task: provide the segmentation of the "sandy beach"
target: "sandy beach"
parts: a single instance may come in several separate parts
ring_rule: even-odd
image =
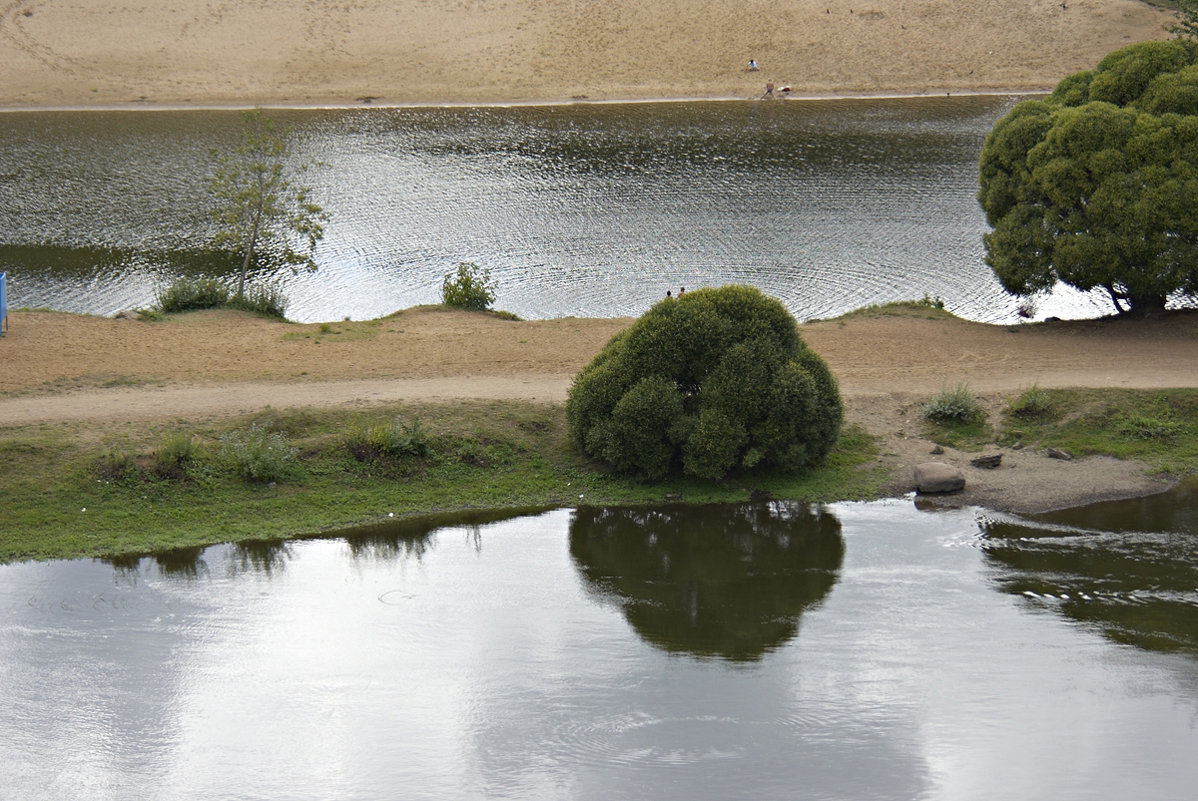
[[[1168,36],[1162,28],[1173,16],[1139,0],[795,0],[696,0],[668,3],[574,0],[351,0],[343,4],[281,0],[88,0],[84,2],[0,0],[0,108],[157,106],[420,104],[759,97],[768,80],[800,97],[1045,90],[1071,72],[1092,67],[1105,53],[1130,42]]]

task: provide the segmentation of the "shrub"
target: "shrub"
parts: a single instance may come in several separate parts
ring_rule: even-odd
[[[820,463],[835,443],[844,414],[836,384],[823,360],[803,343],[794,319],[779,302],[747,286],[729,286],[718,289],[702,289],[658,302],[630,328],[612,338],[594,360],[579,373],[570,390],[566,409],[569,434],[577,448],[623,472],[654,480],[676,473],[711,479],[754,468],[799,469]]]
[[[445,275],[442,287],[442,303],[448,307],[472,310],[486,310],[495,300],[495,284],[491,281],[490,270],[479,266],[471,262],[460,262],[455,273],[451,272]]]
[[[297,450],[289,444],[286,435],[281,432],[271,432],[257,424],[252,424],[249,428],[230,432],[220,437],[219,459],[234,473],[245,480],[253,482],[268,482],[285,478],[295,470],[298,460]]]
[[[923,405],[922,414],[925,419],[939,424],[967,424],[981,421],[985,416],[983,411],[965,384],[959,384],[951,389],[946,388]]]
[[[365,462],[387,457],[424,456],[428,454],[430,437],[428,432],[417,419],[408,424],[397,418],[388,422],[372,426],[362,426],[351,430],[346,439],[346,446],[357,460]]]
[[[167,436],[153,453],[152,457],[155,473],[162,477],[178,478],[183,476],[188,465],[196,459],[197,450],[193,439],[190,434],[179,432]]]
[[[229,308],[247,311],[275,318],[283,319],[288,300],[279,287],[274,285],[252,287],[245,294],[232,296],[224,305]]]
[[[1035,385],[1025,390],[1015,399],[1009,402],[1007,411],[1010,416],[1025,420],[1045,419],[1053,413],[1053,402],[1049,392]]]
[[[164,313],[171,313],[194,310],[218,308],[229,303],[230,293],[227,287],[215,279],[207,278],[197,279],[179,278],[167,287],[157,292],[157,308]]]

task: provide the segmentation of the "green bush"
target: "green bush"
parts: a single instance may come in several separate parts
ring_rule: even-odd
[[[155,473],[161,477],[179,478],[185,475],[186,468],[197,459],[197,449],[191,433],[178,432],[167,436],[153,452],[152,457]]]
[[[1035,385],[1025,390],[1015,399],[1008,403],[1007,413],[1013,417],[1024,420],[1046,419],[1053,414],[1054,408],[1051,393]]]
[[[978,422],[984,419],[984,413],[966,384],[959,384],[951,389],[945,388],[922,406],[923,418],[932,422],[943,424],[966,424]]]
[[[272,285],[265,286],[254,286],[241,296],[233,295],[224,305],[229,308],[252,312],[273,318],[286,319],[284,314],[288,301],[286,297],[278,286]]]
[[[577,448],[623,472],[654,480],[676,473],[710,479],[754,468],[800,469],[820,463],[836,442],[844,415],[837,387],[825,363],[803,343],[794,319],[779,302],[747,286],[729,286],[718,289],[703,289],[658,302],[630,328],[612,338],[594,360],[578,374],[570,390],[566,409],[569,434]]]
[[[286,435],[280,431],[272,432],[257,424],[252,424],[249,428],[230,432],[221,437],[218,458],[227,468],[246,481],[257,482],[277,481],[292,474],[298,463],[297,450],[289,444]]]
[[[179,278],[164,289],[160,289],[157,294],[157,308],[164,313],[173,313],[194,310],[217,308],[224,306],[229,302],[230,292],[228,288],[217,280],[209,278],[194,279],[188,278]]]
[[[430,446],[430,435],[417,419],[407,423],[397,418],[388,422],[372,426],[362,426],[352,429],[346,438],[346,446],[358,461],[373,461],[383,458],[394,458],[406,456],[424,456],[428,454]]]
[[[451,272],[444,276],[442,288],[442,303],[448,307],[472,310],[487,310],[495,299],[496,285],[492,282],[489,269],[470,262],[460,262],[455,273]]]

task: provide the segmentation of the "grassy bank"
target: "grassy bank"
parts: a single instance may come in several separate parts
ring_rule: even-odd
[[[869,464],[876,453],[871,439],[850,429],[825,467],[802,475],[760,475],[717,484],[684,481],[647,485],[610,475],[579,457],[567,443],[562,406],[527,402],[462,402],[449,404],[372,406],[369,412],[319,409],[271,410],[243,418],[164,425],[123,424],[96,433],[84,425],[44,425],[0,430],[0,495],[5,498],[5,519],[0,538],[0,561],[116,555],[225,542],[309,535],[357,524],[451,510],[627,503],[743,501],[755,495],[812,501],[873,497],[887,476]]]

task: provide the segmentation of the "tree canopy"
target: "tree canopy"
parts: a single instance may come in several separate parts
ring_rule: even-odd
[[[979,168],[979,201],[993,230],[985,235],[986,261],[1008,293],[1024,296],[1047,290],[1060,281],[1083,291],[1104,288],[1118,311],[1162,309],[1169,294],[1198,295],[1198,66],[1194,65],[1196,46],[1185,40],[1136,43],[1107,55],[1095,69],[1065,77],[1047,99],[1020,102],[993,126],[982,149]]]
[[[208,188],[216,202],[212,215],[219,227],[213,241],[217,246],[230,248],[243,258],[236,291],[238,297],[243,296],[246,276],[256,257],[265,254],[271,262],[316,270],[313,254],[317,243],[323,236],[323,225],[329,215],[310,198],[310,188],[294,185],[288,176],[287,163],[289,152],[285,131],[277,132],[272,120],[259,110],[244,113],[245,123],[240,144],[231,153],[217,154],[218,166]],[[300,238],[306,246],[299,251],[293,245],[294,238]]]
[[[566,409],[570,438],[584,453],[607,462],[620,471],[656,480],[673,473],[716,479],[735,471],[772,467],[796,469],[820,463],[836,442],[843,416],[837,384],[822,359],[802,342],[795,320],[779,302],[748,286],[728,286],[717,289],[703,289],[658,302],[627,330],[615,336],[576,378],[570,390]]]

